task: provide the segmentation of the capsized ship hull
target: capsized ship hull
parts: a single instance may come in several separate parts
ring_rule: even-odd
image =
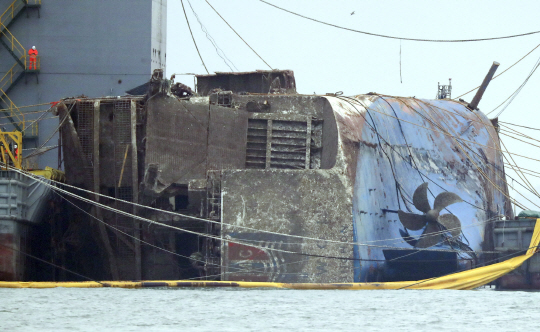
[[[463,104],[449,100],[439,101],[364,95],[352,98],[342,97],[321,97],[323,106],[322,157],[320,170],[293,170],[227,171],[222,173],[223,198],[222,202],[225,239],[254,242],[267,249],[239,248],[239,244],[223,242],[223,263],[226,267],[226,280],[241,280],[299,282],[355,282],[417,280],[450,273],[471,267],[484,257],[469,251],[481,252],[492,247],[490,218],[510,213],[505,195],[506,188],[497,134],[491,122],[481,113],[468,110]],[[427,181],[429,189],[428,198],[432,205],[437,194],[447,191],[457,195],[464,201],[447,207],[445,212],[454,214],[460,221],[462,231],[450,241],[442,237],[431,248],[416,248],[403,238],[419,239],[426,228],[408,231],[400,221],[397,210],[421,214],[412,203],[415,189]],[[273,232],[300,235],[303,239],[240,230],[228,224],[248,226]],[[313,237],[328,241],[313,241]]]
[[[353,98],[333,98],[329,100],[335,112],[344,146],[357,144],[358,149],[344,150],[354,187],[352,216],[355,229],[355,242],[407,249],[411,251],[395,250],[391,248],[379,248],[360,245],[355,248],[355,281],[400,280],[417,280],[435,274],[445,274],[474,265],[478,256],[466,253],[471,250],[479,252],[490,248],[492,224],[487,220],[509,213],[503,162],[496,130],[483,113],[469,110],[464,104],[449,100],[432,100],[364,95]],[[449,250],[454,252],[420,251],[404,240],[404,233],[412,238],[412,242],[420,238],[425,229],[409,230],[401,222],[396,210],[401,210],[422,215],[413,203],[414,192],[423,183],[428,183],[428,198],[432,207],[436,196],[443,192],[452,192],[464,201],[445,208],[444,212],[453,214],[460,220],[461,228],[457,236],[450,241],[439,238],[431,249]]]
[[[140,222],[107,211],[96,217],[133,235],[133,243],[110,228],[101,230],[101,240],[112,270],[121,262],[117,279],[148,279],[209,278],[227,281],[296,282],[349,282],[415,280],[444,274],[471,267],[485,258],[481,251],[492,249],[490,219],[503,215],[511,217],[497,132],[492,123],[480,112],[469,110],[464,103],[448,100],[425,100],[368,94],[353,97],[305,95],[297,94],[292,71],[258,71],[246,73],[221,73],[197,76],[197,96],[186,86],[163,79],[162,73],[155,72],[145,96],[133,96],[64,100],[57,113],[66,120],[61,131],[64,151],[75,157],[66,160],[67,182],[109,196],[122,198],[176,213],[175,215],[138,208],[101,198],[104,204],[154,220],[153,228],[138,226]],[[155,244],[166,243],[184,257],[178,261],[193,268],[180,270],[170,254],[139,244],[139,239]]]

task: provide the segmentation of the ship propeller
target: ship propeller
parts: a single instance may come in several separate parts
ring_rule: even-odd
[[[435,245],[440,242],[442,231],[447,230],[451,234],[452,238],[460,235],[461,231],[461,225],[460,221],[455,215],[449,214],[440,214],[441,211],[451,204],[462,202],[462,199],[456,194],[449,192],[440,193],[435,199],[433,210],[429,203],[427,193],[428,183],[426,182],[419,186],[415,191],[413,197],[413,205],[420,211],[424,213],[423,215],[405,212],[400,210],[398,212],[399,219],[405,228],[412,230],[419,230],[425,227],[424,231],[416,243],[414,247],[423,248],[427,248]],[[411,243],[409,236],[407,243]]]

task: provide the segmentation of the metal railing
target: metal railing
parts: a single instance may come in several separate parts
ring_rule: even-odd
[[[0,89],[0,101],[7,105],[7,111],[14,123],[18,124],[22,132],[23,128],[24,130],[25,121],[24,114],[20,112],[20,110],[4,91],[3,89]]]
[[[41,0],[21,0],[26,2],[26,5],[33,6],[41,5]]]
[[[3,91],[8,90],[9,86],[14,83],[18,76],[23,70],[16,62],[6,73],[0,80],[0,89],[5,90]]]
[[[30,137],[38,137],[38,123],[37,121],[27,120],[22,124],[24,125],[23,129],[23,136]]]
[[[7,39],[6,43],[15,56],[18,60],[19,61],[23,62],[23,60],[26,55],[26,50],[22,45],[11,32],[4,24],[0,24],[0,38],[5,37],[5,39]]]
[[[23,136],[37,137],[39,133],[38,128],[38,122],[34,120],[26,120],[25,116],[15,104],[4,91],[0,88],[0,100],[7,105],[7,108],[4,110],[19,128]]]
[[[8,7],[3,13],[0,17],[0,24],[6,26],[8,25],[10,20],[14,18],[25,6],[26,4],[24,1],[20,0],[14,0],[12,4],[8,6]],[[41,4],[41,1],[39,0],[39,4]]]
[[[4,76],[0,81],[0,101],[7,105],[6,111],[8,115],[19,127],[25,136],[38,136],[38,125],[30,120],[26,120],[24,115],[16,105],[9,97],[5,91],[13,82],[22,69],[16,63]]]
[[[40,56],[36,56],[35,66],[31,66],[33,67],[30,69],[29,70],[30,63],[30,56],[25,56],[24,60],[24,64],[27,71],[30,70],[36,70],[40,70]]]
[[[29,57],[26,53],[26,49],[22,45],[7,27],[11,22],[20,12],[26,6],[36,6],[41,5],[41,0],[14,0],[2,14],[0,17],[0,38],[5,38],[4,42],[13,54],[17,62],[12,66],[0,80],[0,101],[4,102],[7,106],[7,112],[14,124],[18,125],[23,135],[38,136],[38,127],[36,122],[25,121],[25,116],[9,97],[6,92],[24,71],[28,70],[30,63]],[[36,56],[35,66],[32,66],[31,72],[40,70],[40,57]]]

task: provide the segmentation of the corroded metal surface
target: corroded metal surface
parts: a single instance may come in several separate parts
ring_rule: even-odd
[[[293,71],[289,70],[259,70],[255,72],[219,72],[209,75],[197,75],[197,92],[201,95],[206,96],[210,94],[215,90],[232,91],[247,93],[261,93],[265,94],[274,93],[296,93],[296,85]]]
[[[228,186],[228,175],[223,176],[223,224],[248,225],[254,228],[313,238],[335,239],[343,235],[342,242],[352,242],[347,234],[340,234],[339,230],[355,229],[353,240],[362,245],[326,246],[321,257],[314,259],[313,240],[292,240],[297,249],[281,245],[279,251],[266,250],[266,261],[261,259],[261,249],[243,249],[259,258],[242,260],[236,250],[231,256],[226,249],[237,246],[225,241],[222,263],[227,267],[237,267],[237,271],[226,270],[228,280],[247,280],[254,270],[265,271],[256,278],[293,278],[297,282],[304,280],[343,280],[344,275],[358,281],[392,280],[403,276],[403,272],[389,266],[383,247],[407,249],[402,254],[415,255],[413,259],[430,268],[424,261],[431,260],[434,267],[449,256],[434,252],[424,255],[404,239],[402,232],[417,240],[425,229],[407,230],[393,211],[401,210],[422,214],[412,204],[414,190],[424,182],[430,182],[429,197],[432,206],[436,196],[447,191],[455,194],[465,201],[446,207],[445,212],[456,217],[448,225],[460,223],[463,232],[449,232],[453,240],[430,241],[428,246],[437,249],[455,250],[458,254],[455,269],[469,267],[477,257],[464,251],[489,249],[489,230],[491,225],[485,221],[494,216],[512,214],[507,208],[506,187],[496,132],[487,118],[481,113],[470,111],[462,104],[451,101],[427,101],[410,98],[393,98],[371,95],[352,98],[324,97],[329,103],[319,108],[318,114],[323,114],[322,109],[326,110],[325,123],[332,123],[329,111],[335,119],[335,130],[327,124],[323,131],[323,139],[332,153],[325,153],[321,163],[334,165],[329,171],[284,171],[292,179],[299,175],[307,182],[312,181],[324,189],[306,192],[293,180],[283,180],[281,173],[269,169],[254,173],[235,171],[235,186]],[[310,222],[313,211],[327,214],[323,222],[334,225],[327,231],[315,230]],[[337,264],[331,272],[317,273],[325,263],[346,260],[352,250],[354,267],[343,274],[348,264]],[[228,226],[222,228],[222,237],[240,240],[252,238],[249,232],[237,229],[233,231]],[[272,240],[275,235],[257,235],[255,242],[263,247],[283,239]],[[304,254],[304,263],[298,263],[284,251],[294,251]],[[331,148],[332,131],[338,133],[338,149]],[[310,206],[301,205],[297,200],[305,198],[311,202],[320,202]],[[283,270],[282,264],[290,265],[291,274]],[[303,108],[298,106],[293,114],[303,114]],[[334,204],[352,200],[352,206]],[[324,179],[315,177],[321,172],[327,173]],[[328,206],[320,205],[321,201],[335,203]],[[389,250],[386,255],[395,257],[394,252]],[[309,111],[318,113],[316,106]],[[297,228],[290,228],[291,221]],[[265,208],[259,209],[261,201]],[[273,104],[270,98],[270,113]],[[323,99],[316,96],[311,100]],[[334,163],[327,161],[334,158]]]
[[[178,102],[175,98],[164,96],[150,99],[147,104],[146,143],[145,170],[151,164],[157,165],[158,173],[156,178],[150,183],[145,183],[145,189],[154,191],[157,195],[174,183],[187,184],[192,178],[204,178],[207,149],[208,125],[208,105],[186,105],[186,102]]]
[[[238,170],[224,171],[222,177],[222,235],[224,239],[234,239],[253,244],[264,249],[250,247],[223,241],[222,260],[226,273],[223,280],[248,280],[286,282],[330,282],[334,280],[352,281],[352,248],[345,244],[339,244],[288,237],[287,234],[345,242],[351,242],[353,238],[353,230],[350,215],[352,204],[346,181],[338,170],[279,170]],[[245,226],[266,231],[284,234],[271,234],[246,230],[234,226]],[[343,257],[343,259],[326,258],[325,256]],[[298,254],[289,253],[284,251],[297,252]]]
[[[214,222],[174,218],[163,213],[153,213],[148,217],[170,225],[184,225],[205,234],[197,235],[158,228],[160,233],[144,232],[144,237],[152,241],[160,239],[172,250],[189,257],[204,257],[205,263],[184,259],[180,264],[191,264],[193,277],[216,276],[223,280],[242,280],[288,282],[357,282],[399,280],[433,276],[473,265],[483,259],[482,255],[467,252],[491,249],[491,224],[486,220],[501,215],[511,216],[497,134],[491,122],[481,113],[467,109],[465,104],[447,100],[428,100],[382,96],[371,94],[352,97],[287,94],[291,84],[272,87],[267,71],[245,74],[257,81],[239,84],[241,75],[220,73],[215,76],[199,76],[199,90],[204,96],[179,98],[170,92],[170,82],[157,77],[150,82],[144,108],[139,112],[136,134],[138,166],[139,202],[167,210],[181,211],[185,215],[205,218]],[[79,121],[65,122],[63,134],[68,151],[75,151],[81,160],[68,164],[79,184],[88,177],[75,169],[78,164],[88,167]],[[106,174],[107,165],[101,165],[102,186],[112,181],[112,174]],[[106,164],[118,165],[123,156],[100,160]],[[413,196],[419,187],[424,191],[422,200]],[[420,238],[438,233],[436,241]],[[142,261],[149,266],[153,256],[149,254]],[[410,219],[401,223],[399,210]],[[208,84],[223,84],[226,90]],[[159,261],[167,262],[163,253]],[[120,155],[125,146],[114,153]],[[414,221],[416,214],[422,222]]]
[[[363,243],[375,241],[379,244],[406,248],[411,246],[404,241],[399,231],[404,229],[397,214],[382,210],[402,210],[422,214],[411,205],[415,189],[424,182],[430,182],[430,201],[444,190],[457,194],[464,202],[447,207],[447,211],[458,217],[464,231],[459,240],[474,250],[482,250],[486,230],[490,225],[487,220],[497,215],[512,213],[505,209],[507,200],[498,189],[506,190],[502,168],[502,156],[498,149],[498,137],[491,123],[482,113],[469,111],[464,105],[451,101],[420,100],[412,98],[392,98],[373,95],[350,98],[328,98],[337,115],[342,142],[348,142],[343,150],[349,165],[351,179],[354,183],[353,211],[352,216],[355,228],[356,241]],[[385,258],[382,250],[375,250],[360,245],[355,253],[356,281],[373,280],[384,263]],[[422,231],[408,230],[411,236],[418,237]],[[381,263],[364,262],[359,259],[380,260]],[[357,145],[358,151],[346,147]],[[351,165],[356,160],[354,172]]]

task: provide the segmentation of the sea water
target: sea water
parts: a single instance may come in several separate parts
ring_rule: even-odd
[[[536,331],[540,325],[540,292],[504,292],[491,290],[487,288],[470,291],[436,290],[295,290],[273,289],[179,289],[164,288],[154,289],[124,289],[114,288],[80,289],[57,288],[53,289],[0,289],[0,331],[7,331],[210,331],[214,332],[229,331],[492,331]]]

